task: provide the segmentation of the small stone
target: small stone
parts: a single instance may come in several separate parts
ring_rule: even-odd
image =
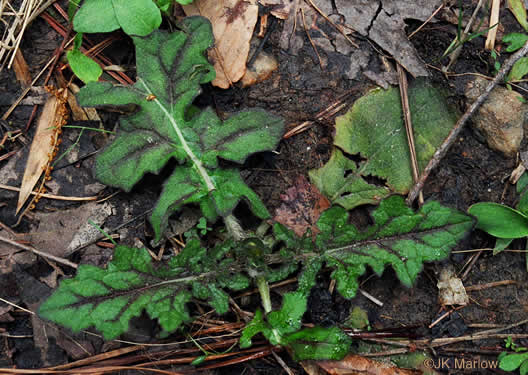
[[[460,305],[464,306],[469,303],[469,299],[467,295],[462,281],[457,277],[453,267],[448,265],[441,269],[437,286],[439,290],[439,301],[442,306]]]
[[[495,87],[487,99],[473,115],[472,120],[473,127],[484,137],[489,147],[500,152],[508,157],[514,157],[519,150],[523,137],[523,126],[527,109],[526,105],[521,100],[520,94],[502,87]],[[468,105],[471,105],[482,93],[490,82],[480,77],[469,83],[466,87],[466,96],[469,100]]]
[[[261,51],[250,68],[249,66],[245,74],[242,78],[242,83],[243,87],[247,87],[263,81],[269,78],[273,72],[278,68],[278,63],[275,57],[263,51]]]

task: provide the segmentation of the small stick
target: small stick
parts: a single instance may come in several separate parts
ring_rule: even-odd
[[[73,268],[78,268],[78,265],[66,259],[49,254],[29,246],[23,245],[7,238],[0,236],[0,241],[7,243],[15,247],[32,252],[43,257],[47,258],[62,264],[67,265]]]
[[[410,107],[408,97],[408,83],[405,71],[401,65],[402,64],[397,63],[397,68],[399,80],[399,87],[402,106],[403,115],[407,138],[408,145],[410,153],[412,174],[414,184],[419,180],[419,168],[417,160],[414,138]],[[422,192],[420,191],[418,199],[419,201],[419,205],[423,205],[424,201]]]
[[[278,362],[285,372],[289,375],[294,375],[294,373],[279,355],[274,351],[271,352],[276,361]]]
[[[491,92],[500,81],[502,81],[506,74],[519,59],[528,53],[528,40],[520,50],[519,50],[508,59],[497,74],[487,87],[485,91],[480,95],[457,122],[443,143],[435,153],[425,168],[417,183],[412,188],[406,200],[407,204],[411,204],[415,200],[432,170],[438,165],[451,146],[458,137],[468,120],[476,110],[487,98]]]
[[[67,201],[94,201],[98,199],[98,197],[96,196],[82,197],[70,197],[44,193],[44,194],[39,195],[43,198],[44,198]],[[2,189],[19,192],[20,188],[2,184],[0,184],[0,189]],[[39,192],[33,192],[30,194],[35,195],[39,194],[37,193]]]
[[[304,28],[305,32],[314,51],[318,59],[321,69],[324,70],[324,65],[320,56],[318,52],[317,48],[312,39],[308,31],[307,25],[306,25],[304,12],[302,8],[300,9]]]
[[[381,301],[373,296],[367,292],[363,290],[358,288],[359,293],[361,294],[375,304],[381,307],[384,305]]]
[[[35,313],[16,304],[4,299],[0,297],[0,301],[2,301],[4,303],[19,309],[30,314],[34,315]]]
[[[517,281],[513,280],[501,280],[503,281],[492,282],[483,284],[468,286],[465,287],[466,292],[473,291],[482,290],[494,287],[508,285],[517,284]]]
[[[422,24],[413,32],[408,36],[408,39],[410,39],[423,28],[426,24],[430,22],[435,15],[444,7],[444,3],[442,3]]]

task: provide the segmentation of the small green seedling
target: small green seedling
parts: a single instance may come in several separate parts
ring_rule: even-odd
[[[208,227],[207,224],[207,220],[203,217],[202,216],[199,220],[199,221],[196,226],[200,231],[201,236],[202,235],[206,235],[209,231],[212,231],[212,228]]]
[[[497,27],[497,24],[496,24],[484,29],[480,29],[485,19],[481,19],[476,29],[481,31],[468,34],[463,30],[463,12],[462,1],[459,1],[459,11],[458,18],[457,33],[455,38],[447,48],[444,52],[441,58],[443,58],[451,54],[460,48],[466,43],[484,34],[494,27]]]
[[[493,59],[494,63],[493,65],[494,69],[494,73],[497,74],[501,67],[501,63],[498,60],[498,55],[496,51],[494,50],[492,50],[490,54],[492,59]]]
[[[97,81],[102,73],[102,69],[95,61],[83,54],[80,50],[83,33],[101,33],[110,32],[121,28],[128,35],[145,36],[158,29],[162,21],[162,13],[167,14],[174,2],[184,5],[189,4],[194,0],[84,0],[81,5],[81,0],[69,0],[68,15],[73,21],[74,30],[78,32],[75,38],[75,45],[73,49],[67,52],[67,59],[74,74],[85,83]]]
[[[499,364],[499,368],[505,371],[514,371],[519,369],[520,375],[528,375],[528,348],[519,346],[513,342],[512,338],[508,337],[505,341],[506,348],[514,351],[515,353],[503,352],[498,356]]]
[[[82,33],[78,33],[74,40],[74,46],[72,50],[68,51],[66,55],[71,68],[75,75],[84,82],[86,83],[94,81],[97,81],[102,74],[102,68],[95,61],[91,59],[81,52],[80,48],[82,43]]]

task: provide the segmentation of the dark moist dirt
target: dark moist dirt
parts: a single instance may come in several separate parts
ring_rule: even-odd
[[[326,325],[339,324],[345,321],[352,306],[359,306],[367,312],[372,330],[403,329],[404,334],[428,337],[457,336],[477,331],[470,325],[485,324],[509,325],[525,319],[528,314],[528,275],[523,253],[504,252],[496,257],[484,250],[476,260],[463,284],[469,286],[504,280],[515,280],[517,284],[496,287],[470,293],[471,303],[448,320],[443,321],[432,329],[427,328],[441,313],[437,298],[436,275],[437,265],[426,265],[412,289],[400,284],[393,271],[389,269],[380,277],[373,275],[363,277],[361,288],[383,302],[382,308],[361,295],[349,301],[329,291],[329,272],[322,272],[310,298],[305,322]],[[267,81],[245,89],[237,87],[227,90],[205,87],[206,95],[197,103],[213,105],[221,116],[247,108],[261,107],[281,116],[289,126],[313,119],[315,114],[327,107],[348,90],[356,90],[348,100],[350,104],[373,84],[366,79],[346,80],[338,66],[322,71],[313,50],[307,41],[298,56],[289,56],[278,48],[280,25],[274,32],[264,49],[279,58],[279,70]],[[425,200],[433,199],[463,211],[475,202],[490,201],[513,205],[516,198],[515,189],[505,181],[518,162],[503,157],[480,142],[468,126],[435,171],[430,176],[424,188]],[[324,122],[317,122],[306,131],[281,142],[276,153],[265,153],[251,157],[241,172],[247,182],[260,196],[272,212],[281,204],[280,195],[292,185],[298,175],[306,175],[310,169],[321,167],[328,159],[331,151],[334,118]],[[35,368],[75,360],[66,355],[55,340],[64,340],[71,333],[65,332],[49,340],[46,356],[31,337],[34,333],[35,321],[23,311],[11,312],[14,321],[0,322],[0,328],[12,335],[29,336],[24,338],[8,338],[0,341],[0,367]],[[23,263],[0,275],[1,296],[35,311],[39,301],[33,301],[37,289],[45,296],[52,290],[38,280],[52,272],[51,267],[41,259],[26,267]],[[107,220],[107,227],[114,227],[122,223],[120,219],[126,212],[135,217],[150,209],[158,194],[161,177],[149,176],[129,194],[121,193],[111,199],[118,211]],[[34,77],[62,40],[41,18],[30,25],[22,46],[22,50]],[[439,58],[450,43],[456,32],[456,25],[440,22],[427,26],[411,40],[426,63],[439,67]],[[477,38],[466,44],[458,61],[452,69],[456,73],[477,73],[492,76],[493,62],[488,53],[483,51],[483,38]],[[494,359],[503,347],[503,339],[465,341],[449,348],[461,351],[456,354],[441,348],[435,352],[440,356],[471,359]],[[449,91],[449,101],[460,114],[465,110],[463,87],[472,76],[466,74],[448,78],[431,68],[431,82]],[[273,374],[284,373],[280,365],[270,356],[217,370],[217,374]],[[157,327],[146,319],[138,319],[124,339],[146,342],[157,333]],[[0,221],[10,226],[14,224],[13,212],[17,194],[0,190]],[[2,131],[24,129],[32,110],[31,106],[19,106],[2,126]],[[89,160],[64,169],[65,175],[87,184],[95,182],[90,172],[93,161]],[[458,246],[457,250],[494,247],[494,239],[477,230]],[[3,70],[0,79],[0,93],[17,98],[21,90],[11,71]],[[75,336],[92,355],[119,346],[85,335]],[[152,232],[143,217],[133,224],[125,241],[131,242],[136,237],[147,244]],[[82,154],[95,150],[106,141],[97,133],[87,132],[81,139]],[[507,32],[521,31],[510,13],[503,10],[500,21]],[[459,271],[473,253],[455,253],[444,263],[452,263]],[[354,222],[360,226],[367,225],[369,208],[359,208],[352,215]],[[45,201],[38,210],[60,210],[77,204],[51,201]],[[102,258],[97,249],[91,249],[94,262],[104,264],[111,255],[109,250],[99,249],[105,254]],[[22,175],[28,146],[16,157],[16,173]],[[280,302],[280,294],[293,288],[295,284],[273,290],[272,299],[277,306]],[[304,372],[284,351],[281,356],[297,374]],[[106,128],[111,130],[115,126],[116,114],[103,114]],[[130,51],[120,51],[116,57],[120,61],[134,61]],[[66,190],[71,184],[64,183],[63,195],[83,195],[83,190]],[[24,233],[30,228],[31,220],[25,218],[16,230]],[[79,133],[73,130],[62,149],[73,143]],[[93,259],[79,252],[71,260],[78,262]],[[507,331],[513,333],[526,333],[525,325]],[[32,139],[35,120],[25,137],[28,142]],[[239,216],[249,214],[243,205],[235,212]],[[408,34],[421,24],[416,22],[409,22]],[[474,5],[465,0],[466,14],[470,14]],[[13,150],[21,144],[8,143],[6,151]],[[243,217],[244,223],[257,223],[253,218]],[[19,181],[9,180],[1,182],[17,186]],[[522,249],[523,241],[516,241],[513,245]],[[487,373],[483,370],[472,370],[466,373]],[[520,345],[528,346],[528,340],[519,340]],[[243,308],[250,310],[256,306],[251,304]],[[104,52],[111,58],[112,49]],[[8,162],[0,161],[0,168]]]

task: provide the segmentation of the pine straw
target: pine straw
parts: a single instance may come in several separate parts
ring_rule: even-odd
[[[0,19],[2,27],[2,39],[0,42],[0,73],[6,64],[11,68],[16,52],[19,47],[26,29],[29,24],[41,13],[56,0],[0,0]]]

